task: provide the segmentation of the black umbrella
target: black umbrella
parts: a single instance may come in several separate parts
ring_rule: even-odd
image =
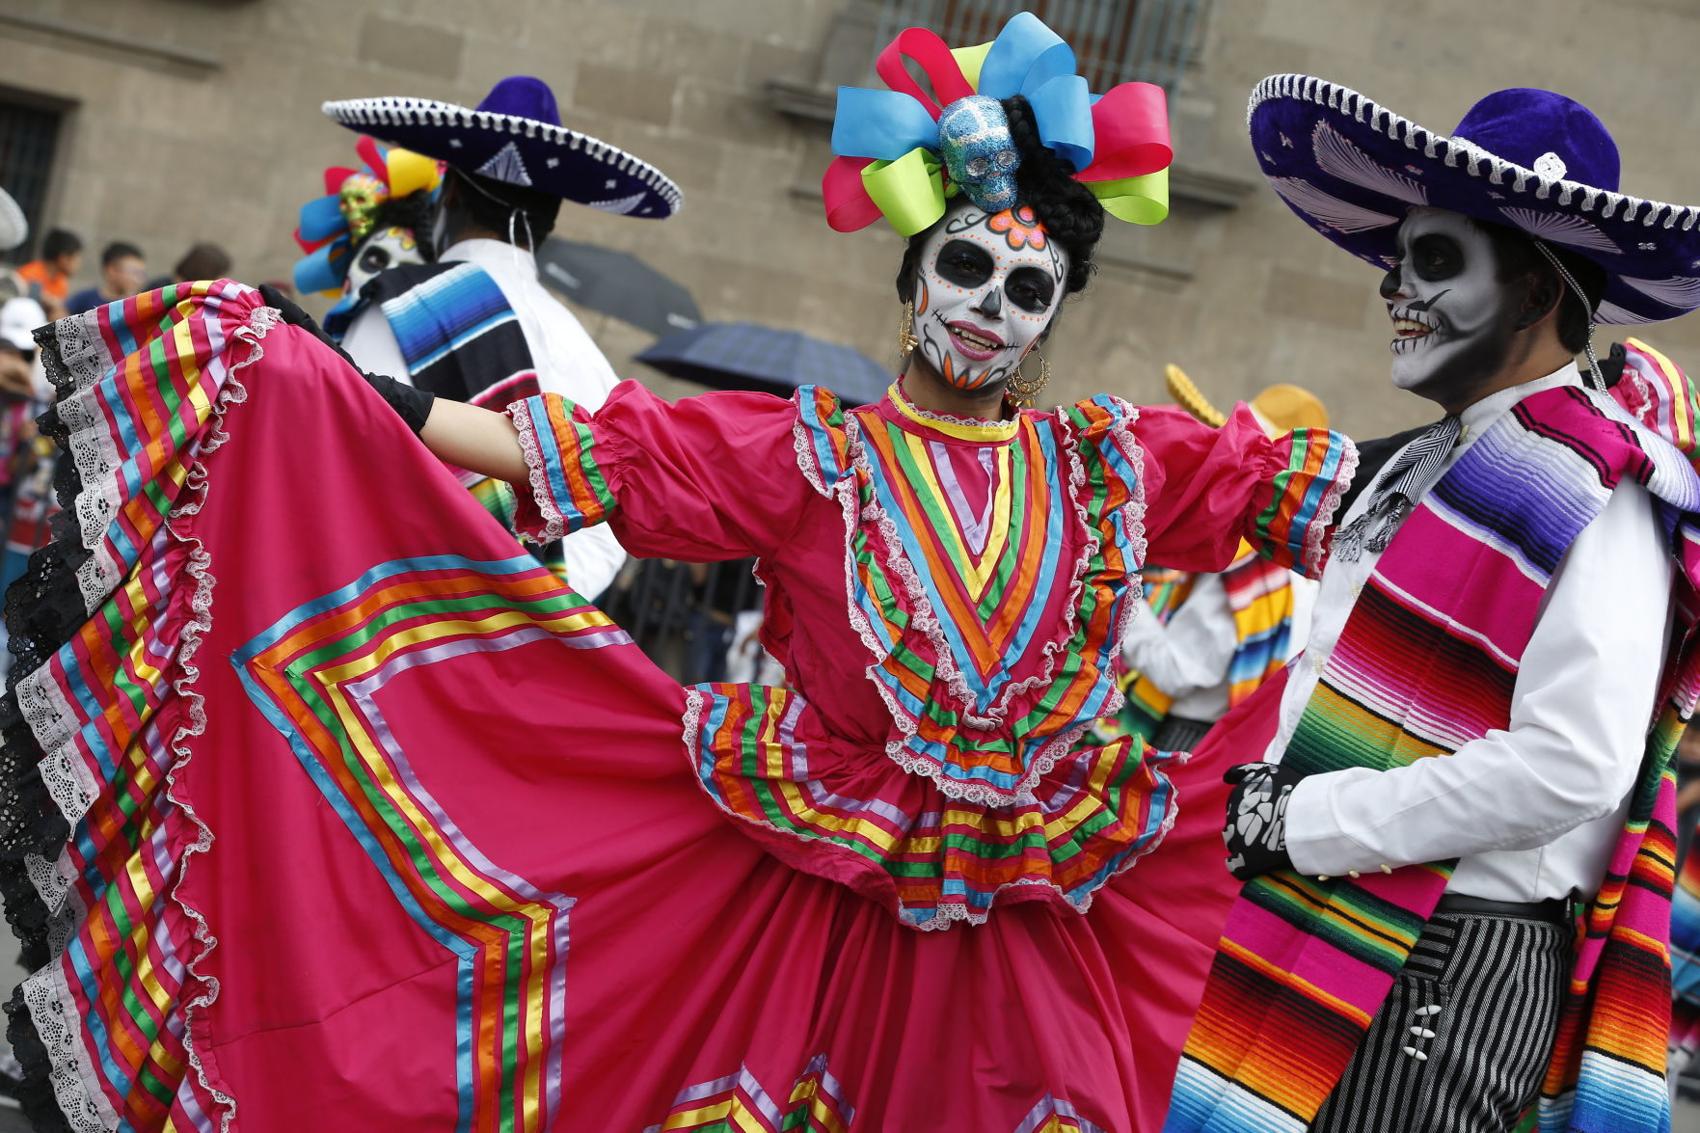
[[[696,327],[701,321],[701,311],[685,287],[663,275],[633,255],[613,249],[550,237],[540,246],[537,256],[541,280],[560,294],[587,309],[606,314],[659,336]]]
[[[745,323],[711,323],[667,336],[637,355],[637,359],[671,376],[717,388],[767,391],[787,395],[803,384],[817,384],[831,390],[850,405],[877,402],[893,379],[892,371],[850,347],[817,339],[799,332]]]

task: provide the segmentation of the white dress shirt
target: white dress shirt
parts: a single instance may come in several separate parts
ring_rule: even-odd
[[[1296,870],[1326,876],[1461,857],[1447,891],[1487,899],[1526,902],[1597,892],[1635,783],[1654,706],[1668,631],[1673,575],[1649,493],[1638,484],[1624,483],[1570,548],[1548,585],[1514,684],[1509,726],[1463,745],[1456,752],[1387,771],[1359,768],[1309,776],[1293,789],[1287,812],[1287,847]],[[1357,563],[1332,559],[1323,574],[1307,654],[1294,668],[1283,696],[1278,732],[1265,757],[1278,763],[1379,554],[1366,550]],[[1574,363],[1548,376],[1486,397],[1461,413],[1462,430],[1447,467],[1490,425],[1523,398],[1542,390],[1581,383]],[[1357,498],[1342,525],[1366,509],[1372,489]]]
[[[439,260],[475,263],[493,278],[516,314],[536,369],[541,391],[558,394],[592,411],[599,409],[618,380],[609,363],[572,313],[539,282],[535,258],[524,250],[495,239],[469,239],[450,245]],[[575,590],[586,599],[595,599],[612,583],[626,557],[609,526],[600,525],[567,535],[563,547],[568,576]],[[410,382],[403,354],[386,317],[376,306],[369,306],[353,320],[341,344],[361,369]]]
[[[1124,657],[1129,667],[1150,678],[1163,693],[1174,698],[1168,714],[1191,720],[1213,722],[1225,715],[1229,707],[1230,668],[1239,639],[1221,574],[1199,574],[1179,610],[1164,624],[1147,608],[1134,618],[1124,641]],[[1285,662],[1304,649],[1315,583],[1294,573],[1289,576],[1295,603]]]
[[[1227,712],[1229,684],[1226,678],[1238,639],[1222,576],[1215,574],[1199,574],[1183,603],[1165,625],[1148,607],[1137,612],[1124,641],[1124,655],[1130,667],[1151,679],[1161,691],[1174,699],[1168,714],[1192,720],[1214,722]]]

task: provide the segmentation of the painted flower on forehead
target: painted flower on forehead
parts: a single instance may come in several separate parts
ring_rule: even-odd
[[[992,216],[987,221],[987,226],[991,231],[1001,234],[1010,248],[1018,251],[1025,247],[1041,250],[1047,246],[1047,233],[1030,206],[1023,205],[1013,209],[1007,209]]]

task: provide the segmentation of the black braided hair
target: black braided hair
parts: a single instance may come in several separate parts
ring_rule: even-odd
[[[1058,156],[1041,142],[1031,106],[1023,96],[1018,95],[1002,100],[1014,143],[1021,159],[1016,174],[1019,204],[1030,207],[1049,235],[1068,254],[1069,266],[1064,285],[1065,295],[1084,290],[1096,268],[1092,257],[1103,232],[1105,213],[1095,196],[1074,178],[1073,164]],[[911,299],[921,250],[932,228],[910,237],[896,281],[899,300]],[[951,207],[961,207],[966,197],[959,197]]]

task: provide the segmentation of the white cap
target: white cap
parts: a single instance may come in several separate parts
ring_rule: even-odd
[[[0,304],[0,340],[22,351],[33,351],[36,347],[32,331],[48,322],[47,314],[39,302],[32,298],[19,296]]]
[[[27,221],[22,211],[13,198],[0,188],[0,251],[7,251],[24,243],[28,236],[29,231]]]

